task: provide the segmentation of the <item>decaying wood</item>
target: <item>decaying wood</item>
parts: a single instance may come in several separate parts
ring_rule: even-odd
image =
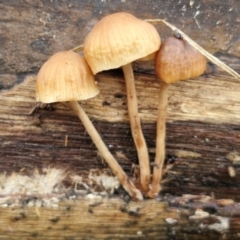
[[[141,19],[154,18],[166,19],[184,32],[204,48],[212,53],[220,52],[239,57],[240,53],[239,48],[240,44],[239,33],[239,18],[240,4],[238,0],[221,1],[217,0],[205,1],[198,3],[197,1],[187,0],[177,1],[171,0],[167,2],[152,0],[147,1],[141,0],[134,4],[130,1],[122,1],[110,2],[106,0],[95,2],[90,0],[69,2],[65,1],[58,2],[37,0],[33,3],[26,0],[20,0],[16,2],[1,1],[0,6],[1,36],[0,73],[6,75],[27,72],[37,71],[45,60],[55,52],[72,48],[84,42],[84,38],[93,26],[99,19],[108,14],[119,11],[124,11],[132,13]],[[163,39],[172,32],[161,25],[157,27]],[[10,85],[15,82],[13,80],[6,85]]]
[[[17,204],[8,207],[0,208],[1,220],[0,231],[2,236],[8,239],[110,239],[186,239],[186,237],[192,239],[223,239],[239,239],[239,221],[240,205],[232,201],[225,199],[216,200],[206,195],[186,195],[179,197],[166,197],[163,201],[149,200],[142,202],[135,203],[133,202],[127,203],[117,198],[103,199],[100,201],[95,197],[90,195],[86,197],[80,197],[55,203],[46,207],[41,206],[43,200],[37,199],[28,199],[23,201],[21,205]]]
[[[8,201],[3,203],[5,196],[0,196],[0,212],[1,216],[0,235],[3,239],[122,239],[239,239],[239,191],[240,181],[238,177],[240,173],[240,87],[239,82],[210,63],[207,72],[199,78],[171,85],[169,91],[169,104],[167,120],[167,128],[165,172],[160,199],[126,203],[122,199],[126,199],[125,194],[119,190],[115,192],[114,197],[105,198],[93,205],[90,200],[75,194],[70,179],[63,182],[68,191],[61,200],[60,195],[53,196],[58,203],[50,208],[41,205],[42,196],[14,196],[7,196]],[[107,168],[101,157],[78,119],[66,104],[43,105],[35,103],[34,76],[44,61],[55,52],[72,48],[84,42],[84,38],[95,23],[103,16],[118,11],[127,11],[143,19],[152,18],[166,19],[184,32],[208,51],[214,54],[236,71],[240,72],[239,61],[240,53],[239,20],[240,2],[236,0],[224,1],[173,1],[140,0],[134,3],[130,1],[21,1],[1,1],[0,7],[0,174],[16,172],[24,176],[30,174],[34,169],[55,168],[66,170],[74,176],[76,182],[89,175],[90,170]],[[137,156],[132,138],[127,113],[125,86],[121,70],[101,73],[95,77],[102,92],[97,97],[81,103],[109,148],[128,175],[132,177],[138,173]],[[159,82],[154,73],[153,63],[134,63],[140,116],[152,163],[155,155],[156,122]],[[172,33],[160,24],[157,28],[163,40]],[[12,201],[17,198],[17,204]]]
[[[165,218],[169,217],[176,218],[177,212],[165,212],[166,204],[164,203],[151,202],[147,205],[140,203],[132,205],[127,204],[118,199],[111,199],[93,207],[89,205],[89,200],[85,199],[76,201],[68,201],[61,203],[58,208],[52,209],[38,207],[34,208],[28,207],[21,208],[17,207],[10,211],[6,208],[0,209],[2,223],[0,229],[1,234],[10,237],[7,239],[19,239],[20,237],[26,239],[143,239],[148,236],[158,237],[159,230],[163,231],[162,239],[166,239],[167,233]],[[27,225],[32,227],[26,228]]]
[[[211,74],[206,74],[193,80],[183,81],[175,84],[171,84],[169,91],[169,98],[168,121],[199,121],[217,124],[236,124],[240,123],[240,94],[239,96],[240,87],[238,81],[233,78],[226,75],[221,71]],[[126,104],[126,96],[124,82],[121,72],[116,71],[97,75],[96,78],[101,92],[97,97],[81,103],[89,116],[103,121],[114,122],[128,122],[128,118]],[[135,74],[136,78],[136,85],[139,102],[139,110],[141,118],[144,123],[155,123],[156,121],[158,102],[158,92],[160,83],[155,74],[150,72],[149,74]],[[10,105],[19,112],[27,117],[35,103],[34,82],[34,75],[25,78],[25,82],[12,90],[3,92],[0,96],[2,100],[2,114],[8,114],[12,109],[9,108]],[[56,111],[60,114],[69,114],[69,110],[68,105],[60,104],[54,105]],[[236,65],[238,60],[236,58]]]
[[[240,153],[239,148],[240,141],[239,114],[240,99],[237,93],[239,88],[237,81],[228,77],[221,72],[218,71],[210,75],[204,75],[197,79],[179,83],[171,86],[170,91],[166,142],[167,150],[166,166],[168,170],[164,177],[162,195],[169,194],[176,196],[189,193],[198,195],[203,193],[215,196],[216,199],[224,198],[239,201],[238,188],[240,182],[237,176],[240,174],[238,165]],[[90,169],[107,167],[103,162],[91,140],[78,119],[66,104],[40,105],[36,107],[35,96],[35,75],[28,75],[23,83],[10,90],[6,90],[0,94],[1,114],[0,119],[1,151],[0,155],[2,171],[12,172],[45,167],[55,167],[68,170],[83,177]],[[126,96],[124,92],[124,82],[121,72],[115,71],[98,75],[97,80],[101,92],[99,96],[82,103],[82,105],[93,121],[107,145],[129,176],[133,176],[133,164],[137,164],[137,156],[132,139],[127,115],[126,102]],[[139,108],[144,132],[150,152],[151,161],[153,161],[155,153],[155,148],[157,105],[157,95],[159,83],[154,74],[150,72],[146,74],[136,74],[136,83],[139,100]],[[178,226],[179,231],[202,240],[206,235],[215,237],[224,234],[213,229],[207,229],[208,221],[203,221],[202,225],[191,220],[183,218]],[[157,225],[153,227],[155,236],[161,230],[161,236],[165,239],[162,228],[166,229],[166,220],[162,221],[165,227]],[[103,239],[108,236],[121,238],[121,231],[119,228],[117,236],[106,230],[106,235],[101,235]],[[238,228],[236,224],[227,231],[231,234],[226,237],[235,235]],[[209,216],[210,220],[220,222],[219,218]],[[229,174],[229,167],[233,168],[235,175]],[[78,232],[84,236],[92,237],[93,235]],[[35,233],[41,232],[36,224]],[[82,212],[77,202],[76,210]],[[59,234],[58,229],[53,230],[53,234]],[[31,214],[36,214],[34,209],[30,209]],[[179,210],[179,206],[176,206],[175,215]],[[173,231],[171,225],[166,231]],[[155,211],[149,209],[150,213],[154,215]],[[135,229],[130,226],[131,232],[130,236]],[[59,211],[58,216],[65,219]],[[152,228],[150,223],[146,229]],[[201,234],[197,231],[205,229]],[[189,221],[194,225],[189,227]],[[3,214],[9,215],[7,210]],[[147,207],[149,202],[144,201]],[[211,83],[206,87],[206,82]],[[51,210],[46,210],[50,215]],[[73,226],[70,231],[75,231]],[[195,236],[192,232],[198,232]],[[172,221],[171,217],[165,216]],[[236,211],[230,208],[229,211]],[[198,208],[202,208],[201,203]],[[37,218],[37,223],[41,218]],[[114,212],[111,208],[110,213]]]
[[[203,76],[197,79],[170,86],[170,97],[168,114],[167,137],[167,153],[176,160],[175,166],[168,173],[172,179],[166,186],[170,193],[192,192],[197,193],[214,191],[219,197],[226,197],[230,194],[234,199],[239,198],[234,193],[233,188],[226,191],[225,187],[229,185],[238,186],[238,180],[229,176],[227,167],[234,165],[238,176],[238,165],[231,162],[227,156],[235,151],[239,155],[240,130],[239,126],[240,99],[237,93],[239,88],[238,82],[219,74],[208,76]],[[2,169],[8,171],[19,170],[24,167],[33,168],[49,165],[60,166],[76,170],[77,172],[103,166],[96,149],[80,123],[68,106],[60,103],[51,105],[52,109],[35,109],[35,113],[29,114],[35,106],[34,76],[29,76],[24,83],[9,91],[4,92],[0,95],[1,101],[1,119],[0,132],[3,146],[1,156],[4,161]],[[130,171],[132,163],[137,164],[137,159],[129,128],[124,90],[124,81],[118,71],[110,73],[101,74],[97,78],[101,92],[99,96],[82,103],[110,150],[119,160],[121,165]],[[155,147],[155,125],[157,113],[157,93],[159,84],[155,76],[150,74],[136,75],[137,90],[139,97],[139,106],[144,132],[151,152],[151,161],[154,155]],[[182,149],[190,152],[188,157],[180,154]],[[128,160],[118,157],[116,152],[121,152]],[[218,191],[213,186],[221,186],[221,182],[223,188]],[[68,136],[68,143],[66,148],[65,143],[66,136]],[[205,82],[211,83],[206,87]]]

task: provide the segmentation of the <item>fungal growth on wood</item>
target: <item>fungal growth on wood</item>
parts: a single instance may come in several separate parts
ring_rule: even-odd
[[[165,153],[165,133],[166,111],[168,103],[168,99],[167,95],[169,84],[178,81],[196,77],[203,73],[206,67],[206,57],[212,62],[237,78],[240,75],[203,49],[180,30],[164,20],[158,19],[153,19],[141,20],[128,13],[120,12],[103,17],[94,27],[87,36],[83,45],[76,47],[71,50],[74,52],[83,50],[86,59],[94,75],[101,71],[122,67],[126,83],[128,106],[128,111],[132,134],[137,150],[140,168],[140,191],[133,186],[134,191],[130,186],[125,178],[118,178],[130,195],[142,199],[141,190],[145,195],[151,198],[155,197],[160,192],[160,184]],[[153,60],[156,59],[156,73],[161,80],[159,96],[159,104],[157,128],[156,154],[152,179],[151,179],[149,159],[148,151],[141,127],[140,119],[138,113],[138,108],[136,92],[134,82],[134,77],[131,62],[136,60],[141,61]],[[159,35],[155,28],[150,23],[163,23],[169,27],[174,31],[174,37],[170,37],[164,42],[164,46],[158,51],[161,45],[161,40]],[[72,107],[84,124],[88,125],[88,120],[84,119],[81,107],[74,101],[70,100],[70,106]],[[116,165],[111,161],[110,167],[113,169],[120,167],[115,160]],[[101,155],[106,159],[111,158],[105,153]],[[89,136],[96,135],[89,130]],[[121,175],[126,177],[125,173],[121,170]],[[95,142],[95,144],[99,149],[101,147]]]
[[[161,79],[159,95],[159,102],[157,124],[156,154],[155,159],[155,166],[153,171],[152,188],[148,193],[148,196],[151,197],[158,195],[160,188],[160,184],[162,176],[162,170],[164,162],[165,156],[165,145],[166,123],[166,117],[168,102],[168,92],[169,84],[182,80],[185,80],[196,77],[200,75],[205,71],[206,67],[206,58],[199,52],[191,46],[182,38],[177,38],[174,36],[166,39],[162,44],[156,56],[155,61],[155,69],[157,76]]]
[[[95,96],[100,92],[95,82],[92,72],[84,58],[72,51],[63,51],[55,54],[42,66],[37,76],[36,83],[36,100],[44,103],[61,102],[69,102],[70,106],[82,122],[88,133],[101,154],[108,164],[113,172],[117,177],[119,181],[131,197],[141,200],[142,196],[141,192],[137,189],[129,179],[116,160],[105,145],[97,131],[83,109],[78,103],[79,100],[85,100]]]
[[[122,67],[126,83],[127,98],[128,104],[128,111],[132,134],[137,150],[140,168],[140,183],[143,190],[145,192],[149,191],[150,174],[149,159],[146,143],[142,132],[140,120],[138,113],[138,108],[137,99],[134,81],[134,77],[131,62],[138,60],[146,60],[153,59],[156,51],[159,49],[161,41],[157,31],[151,24],[139,19],[130,14],[121,12],[106,16],[99,21],[90,32],[86,38],[84,45],[84,54],[88,63],[94,74],[104,70],[112,69]]]

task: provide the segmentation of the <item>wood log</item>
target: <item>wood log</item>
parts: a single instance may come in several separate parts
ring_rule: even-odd
[[[238,239],[239,209],[232,202],[226,205],[222,202],[211,201],[205,196],[198,197],[190,196],[176,199],[172,207],[168,207],[166,203],[153,200],[148,200],[144,202],[126,204],[118,198],[106,199],[96,206],[90,206],[88,199],[66,200],[60,203],[58,207],[47,208],[38,206],[34,208],[29,206],[8,208],[0,208],[2,225],[0,227],[1,235],[10,239],[19,239],[19,235],[22,239],[126,239],[146,239],[150,238],[157,239],[183,239],[187,237],[191,239],[221,239],[222,235],[228,239]],[[196,206],[204,206],[204,210],[197,209]],[[181,201],[181,205],[177,205],[177,201]],[[230,211],[233,211],[231,217],[229,215]],[[191,198],[191,204],[188,203]],[[237,210],[237,214],[233,213]],[[218,209],[219,213],[215,210]]]
[[[47,239],[188,239],[239,239],[239,198],[240,126],[240,82],[210,63],[207,72],[199,78],[181,82],[171,85],[167,120],[166,159],[165,166],[167,170],[162,183],[162,191],[159,199],[126,203],[127,197],[121,189],[115,190],[104,197],[96,190],[89,189],[81,196],[82,187],[75,188],[77,179],[73,180],[73,176],[81,177],[83,182],[89,186],[89,174],[93,168],[103,172],[107,167],[78,119],[66,104],[60,103],[36,106],[35,97],[35,76],[42,63],[51,55],[58,51],[72,48],[82,43],[87,33],[100,18],[112,12],[123,11],[129,12],[143,19],[150,18],[165,18],[182,30],[207,50],[219,58],[235,70],[240,73],[239,59],[240,55],[239,19],[240,3],[236,0],[225,2],[215,0],[200,3],[194,0],[172,1],[139,1],[134,4],[130,1],[33,1],[0,1],[0,150],[0,208],[2,221],[0,235],[4,239]],[[130,130],[126,104],[125,84],[120,69],[97,74],[96,78],[101,92],[97,97],[81,103],[112,153],[129,176],[133,177],[133,170],[137,168],[137,156]],[[135,62],[134,67],[140,114],[144,133],[149,149],[151,161],[154,159],[155,151],[157,104],[159,81],[155,75],[153,63],[141,63]],[[11,183],[12,188],[6,193],[6,179],[17,176],[30,177],[30,181],[34,181],[36,176],[43,178],[45,169],[57,169],[64,170],[64,176],[61,180],[63,187],[56,192],[44,194],[15,189],[21,185],[21,181]],[[163,39],[173,33],[163,25],[156,26]],[[96,205],[88,198],[93,195],[102,199]],[[51,204],[46,204],[47,199],[51,199]],[[43,175],[36,174],[36,168]]]

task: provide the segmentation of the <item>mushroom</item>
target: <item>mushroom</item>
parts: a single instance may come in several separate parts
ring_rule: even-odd
[[[60,102],[64,102],[68,101],[73,110],[82,122],[88,133],[101,154],[108,164],[113,172],[117,177],[119,181],[131,197],[142,200],[142,193],[134,186],[106,146],[90,120],[82,108],[77,101],[80,100],[85,100],[95,96],[100,92],[95,82],[94,77],[90,68],[84,58],[72,51],[63,51],[55,54],[41,67],[36,79],[36,100],[45,103]]]
[[[84,48],[84,54],[86,59],[94,74],[104,70],[107,70],[122,67],[125,79],[126,85],[128,107],[128,111],[132,134],[136,147],[138,155],[140,170],[140,183],[142,188],[146,193],[149,189],[150,177],[149,157],[146,143],[142,132],[140,120],[138,113],[138,109],[136,93],[134,82],[134,77],[131,62],[138,60],[145,60],[154,59],[155,53],[159,48],[161,43],[160,37],[154,26],[127,13],[119,12],[107,16],[101,19],[93,28],[85,39]]]
[[[205,71],[206,67],[206,58],[198,51],[187,43],[184,39],[172,36],[163,41],[160,49],[156,55],[155,62],[155,70],[158,77],[162,80],[160,84],[158,113],[157,122],[156,154],[155,158],[155,162],[153,172],[153,176],[151,190],[146,194],[150,197],[154,197],[157,196],[160,190],[160,184],[162,176],[162,170],[164,162],[165,154],[165,146],[166,124],[166,117],[168,101],[168,92],[169,84],[179,81],[197,77]]]

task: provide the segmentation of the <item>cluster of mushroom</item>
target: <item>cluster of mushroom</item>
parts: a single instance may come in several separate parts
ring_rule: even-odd
[[[167,101],[167,94],[168,84],[174,82],[198,76],[205,70],[206,64],[206,59],[198,52],[187,44],[184,40],[173,37],[168,38],[161,45],[161,39],[156,29],[151,24],[137,18],[130,14],[121,12],[112,14],[103,18],[95,25],[86,38],[84,44],[84,57],[72,51],[65,51],[54,54],[42,67],[37,75],[36,84],[36,100],[44,103],[61,102],[65,101],[69,103],[72,108],[82,122],[97,148],[121,184],[131,197],[139,200],[143,199],[143,195],[152,198],[158,195],[160,191],[160,185],[165,154],[165,128]],[[128,108],[129,117],[133,139],[137,150],[140,170],[139,189],[134,185],[127,176],[106,146],[90,120],[82,108],[77,101],[85,100],[95,96],[100,92],[94,80],[94,75],[104,70],[122,67],[125,79],[126,85]],[[132,67],[131,62],[137,61],[155,60],[156,74],[162,80],[159,95],[159,109],[157,125],[156,156],[152,178],[151,175],[149,157],[147,146],[142,132],[140,119],[138,113],[138,107]]]

